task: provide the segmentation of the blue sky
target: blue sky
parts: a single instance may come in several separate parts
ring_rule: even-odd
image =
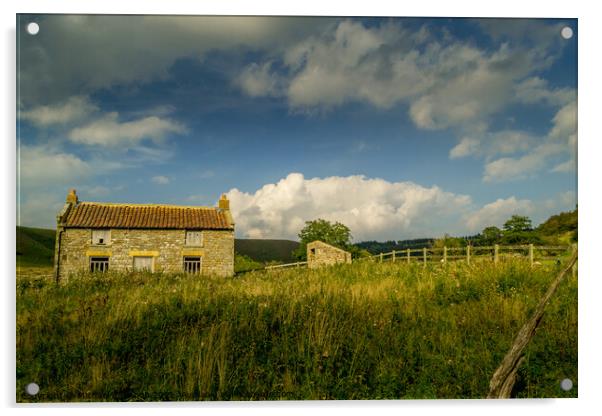
[[[530,215],[536,225],[554,213],[575,208],[576,200],[577,21],[573,19],[466,19],[214,17],[21,15],[18,30],[19,225],[52,227],[69,188],[76,188],[82,200],[118,202],[214,205],[222,192],[230,196],[238,237],[294,238],[307,219],[323,218],[348,224],[357,241],[472,234],[491,224],[499,226],[512,214]],[[30,20],[40,23],[40,32],[33,37],[24,30]],[[574,35],[566,40],[560,32],[570,26]]]

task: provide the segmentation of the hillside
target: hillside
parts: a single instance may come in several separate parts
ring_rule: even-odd
[[[55,230],[16,226],[16,249],[17,261],[19,265],[28,266],[51,266],[53,261],[55,238]],[[235,241],[235,249],[236,253],[246,255],[257,261],[262,262],[276,261],[279,262],[292,262],[291,252],[298,247],[299,243],[288,240],[237,239]]]
[[[567,235],[574,240],[577,240],[578,218],[578,210],[567,212],[561,212],[560,214],[554,215],[538,226],[536,230],[544,236],[562,236]]]
[[[55,240],[55,230],[47,229],[24,227],[17,226],[16,231],[16,246],[17,264],[24,266],[47,266],[52,265],[53,261]]]
[[[291,240],[247,239],[235,239],[235,253],[246,255],[257,261],[262,262],[276,261],[284,263],[293,262],[295,261],[292,256],[291,252],[299,246],[299,243]]]

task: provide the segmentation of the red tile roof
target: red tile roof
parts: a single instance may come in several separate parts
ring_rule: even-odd
[[[81,228],[133,228],[172,229],[234,229],[229,212],[217,208],[156,205],[117,204],[85,202],[81,202],[71,207],[61,224],[66,227]]]

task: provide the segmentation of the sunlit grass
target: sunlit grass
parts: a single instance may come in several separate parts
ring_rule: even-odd
[[[253,272],[234,278],[203,276],[134,274],[80,275],[58,286],[46,275],[29,276],[24,270],[17,279],[17,401],[219,400],[312,399],[477,398],[487,396],[489,379],[558,269],[551,265],[531,269],[525,261],[507,261],[495,268],[490,262],[437,265],[360,263],[315,270],[299,269]],[[560,380],[569,377],[577,385],[577,279],[571,277],[559,287],[528,350],[515,391],[516,397],[576,397],[577,389],[564,393],[559,387]],[[36,381],[42,389],[34,399],[24,393],[25,384]]]

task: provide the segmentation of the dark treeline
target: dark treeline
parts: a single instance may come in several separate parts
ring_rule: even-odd
[[[425,238],[395,241],[391,240],[383,242],[371,241],[360,242],[355,244],[359,248],[364,249],[373,254],[390,252],[394,250],[416,249],[448,246],[446,247],[487,246],[496,244],[505,245],[532,244],[540,245],[551,244],[569,244],[577,241],[578,217],[577,208],[573,211],[560,213],[552,216],[537,227],[533,227],[530,219],[525,216],[514,215],[506,221],[501,229],[495,226],[489,226],[483,229],[481,233],[470,236],[454,237],[447,235],[440,238]]]
[[[362,249],[366,250],[372,254],[377,254],[383,252],[389,252],[395,250],[415,249],[427,247],[431,247],[436,239],[430,238],[418,238],[420,239],[402,240],[396,241],[392,240],[384,242],[371,241],[367,241],[356,243],[355,245]]]

